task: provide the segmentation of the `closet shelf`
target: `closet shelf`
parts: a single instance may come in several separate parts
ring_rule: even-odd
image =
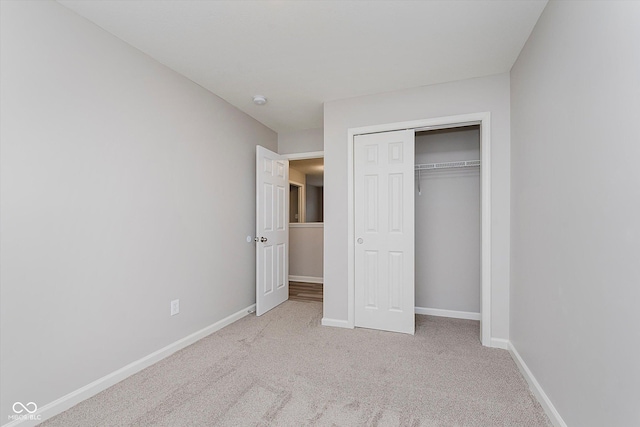
[[[418,171],[430,170],[443,169],[456,168],[473,167],[477,167],[481,165],[481,160],[467,160],[465,161],[446,162],[423,164],[415,164],[415,170]]]

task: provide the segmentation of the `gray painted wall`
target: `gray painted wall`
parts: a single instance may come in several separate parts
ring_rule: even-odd
[[[485,77],[329,102],[325,103],[324,116],[325,179],[324,218],[325,229],[324,318],[347,321],[348,276],[347,269],[347,217],[348,213],[347,174],[348,128],[481,112],[491,112],[492,173],[492,274],[493,290],[491,298],[492,308],[492,337],[507,339],[509,335],[509,288],[510,136],[509,73]]]
[[[0,38],[1,146],[1,328],[1,418],[6,421],[14,401],[35,402],[39,407],[255,303],[255,246],[244,239],[255,232],[255,144],[276,150],[278,135],[239,110],[55,2],[1,2]],[[170,317],[170,300],[180,298],[180,315]]]
[[[547,6],[512,71],[511,97],[512,113],[512,236],[511,340],[568,426],[640,426],[640,323],[637,317],[640,288],[640,148],[640,2],[558,2],[552,1]]]
[[[311,185],[307,182],[305,187],[306,191],[305,198],[306,196],[306,222],[323,222],[323,187]]]
[[[322,277],[323,273],[323,227],[318,224],[314,224],[311,226],[302,224],[290,227],[289,232],[290,253],[289,266],[289,274],[299,276]]]
[[[415,193],[415,303],[417,307],[432,308],[479,313],[481,281],[480,169],[470,168],[436,170],[420,173],[420,195],[416,182]],[[450,130],[434,131],[416,134],[415,163],[430,163],[480,159],[480,138],[479,127]]]
[[[323,132],[323,128],[318,129],[312,129],[288,132],[282,132],[278,134],[278,153],[281,154],[302,153],[307,152],[323,151],[324,147]]]

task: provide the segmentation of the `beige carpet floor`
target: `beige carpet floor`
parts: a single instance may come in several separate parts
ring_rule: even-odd
[[[533,396],[507,351],[482,347],[479,342],[479,322],[416,315],[416,336],[363,329],[348,330],[320,326],[322,307],[320,303],[289,301],[261,317],[250,315],[184,349],[42,424],[48,426],[374,426],[551,426],[550,422]]]

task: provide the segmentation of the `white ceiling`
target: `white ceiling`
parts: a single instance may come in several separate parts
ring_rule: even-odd
[[[59,2],[229,102],[277,132],[323,127],[322,104],[326,101],[488,75],[509,71],[546,4],[546,0],[396,1],[193,1],[103,0],[99,1],[59,0]],[[251,97],[256,94],[267,96],[269,102],[263,106],[253,105]]]

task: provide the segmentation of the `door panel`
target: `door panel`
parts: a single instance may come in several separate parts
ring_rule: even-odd
[[[414,130],[355,136],[354,144],[355,232],[355,326],[413,334],[415,329],[414,286],[414,142]]]
[[[261,315],[288,299],[289,290],[288,281],[288,217],[289,205],[288,191],[289,187],[288,176],[288,160],[277,154],[257,145],[256,177],[257,181],[256,209],[257,235],[256,248],[256,315]]]

